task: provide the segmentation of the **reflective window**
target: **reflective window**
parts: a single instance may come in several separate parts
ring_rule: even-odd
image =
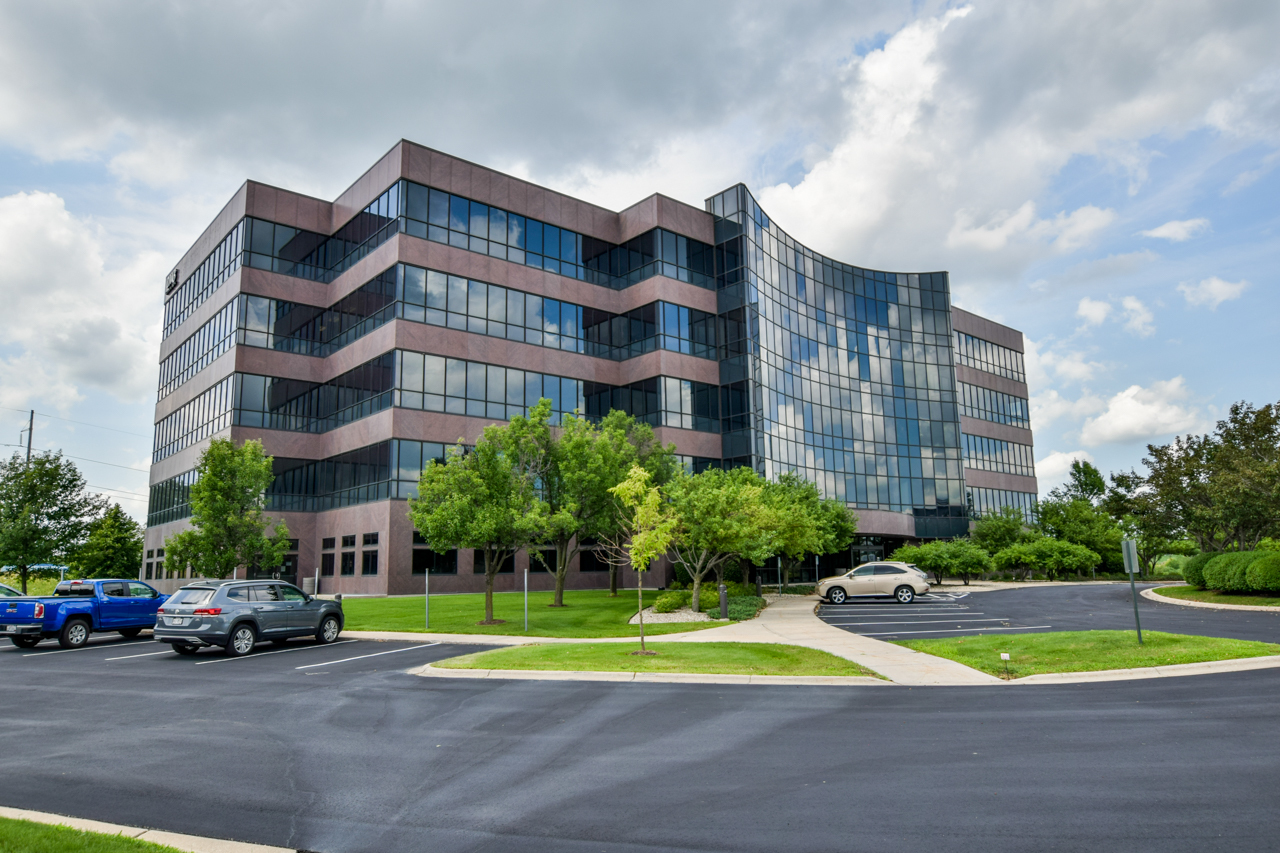
[[[1021,382],[1026,382],[1023,353],[961,332],[954,332],[954,346],[958,363],[969,367],[998,375]]]
[[[1031,477],[1035,476],[1032,446],[981,436],[965,434],[963,438],[964,467],[978,470],[1013,474]]]
[[[1035,523],[1037,508],[1037,495],[1033,493],[971,487],[966,490],[971,514],[975,516],[998,511],[1003,507],[1012,507],[1021,510],[1028,523]]]
[[[957,382],[960,415],[1030,429],[1029,406],[1027,399],[995,391],[980,386]]]

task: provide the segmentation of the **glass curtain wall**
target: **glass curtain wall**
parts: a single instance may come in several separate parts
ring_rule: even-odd
[[[772,478],[793,469],[817,483],[824,496],[862,507],[952,519],[956,530],[967,524],[950,322],[949,284],[945,273],[905,274],[866,270],[831,260],[794,241],[766,215],[742,184],[708,200],[706,209],[715,216],[718,295],[726,332],[722,378],[747,384],[740,390],[750,427],[725,431],[725,457],[748,457],[762,474]]]

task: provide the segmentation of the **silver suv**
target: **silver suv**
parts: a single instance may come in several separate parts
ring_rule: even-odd
[[[187,656],[206,646],[222,646],[230,656],[246,655],[261,641],[284,641],[291,637],[312,636],[320,643],[333,643],[343,627],[343,612],[340,602],[315,598],[304,593],[293,585],[277,581],[202,581],[185,586],[172,595],[158,611],[153,639],[172,645],[175,652]]]

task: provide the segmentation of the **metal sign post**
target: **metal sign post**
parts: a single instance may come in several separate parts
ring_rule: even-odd
[[[1124,560],[1125,571],[1129,575],[1131,586],[1131,592],[1134,610],[1138,641],[1141,646],[1143,644],[1138,607],[1135,576],[1139,568],[1139,564],[1136,549],[1136,542],[1132,540],[1122,540],[1122,552]]]
[[[425,626],[426,630],[429,630],[429,575],[430,569],[429,565],[424,575],[424,590],[425,612]]]
[[[528,604],[528,586],[529,570],[527,565],[524,571],[524,629],[526,633],[529,629]]]

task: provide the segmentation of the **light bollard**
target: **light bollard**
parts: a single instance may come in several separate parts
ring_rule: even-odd
[[[727,586],[723,583],[718,584],[720,615],[720,619],[728,620]]]

